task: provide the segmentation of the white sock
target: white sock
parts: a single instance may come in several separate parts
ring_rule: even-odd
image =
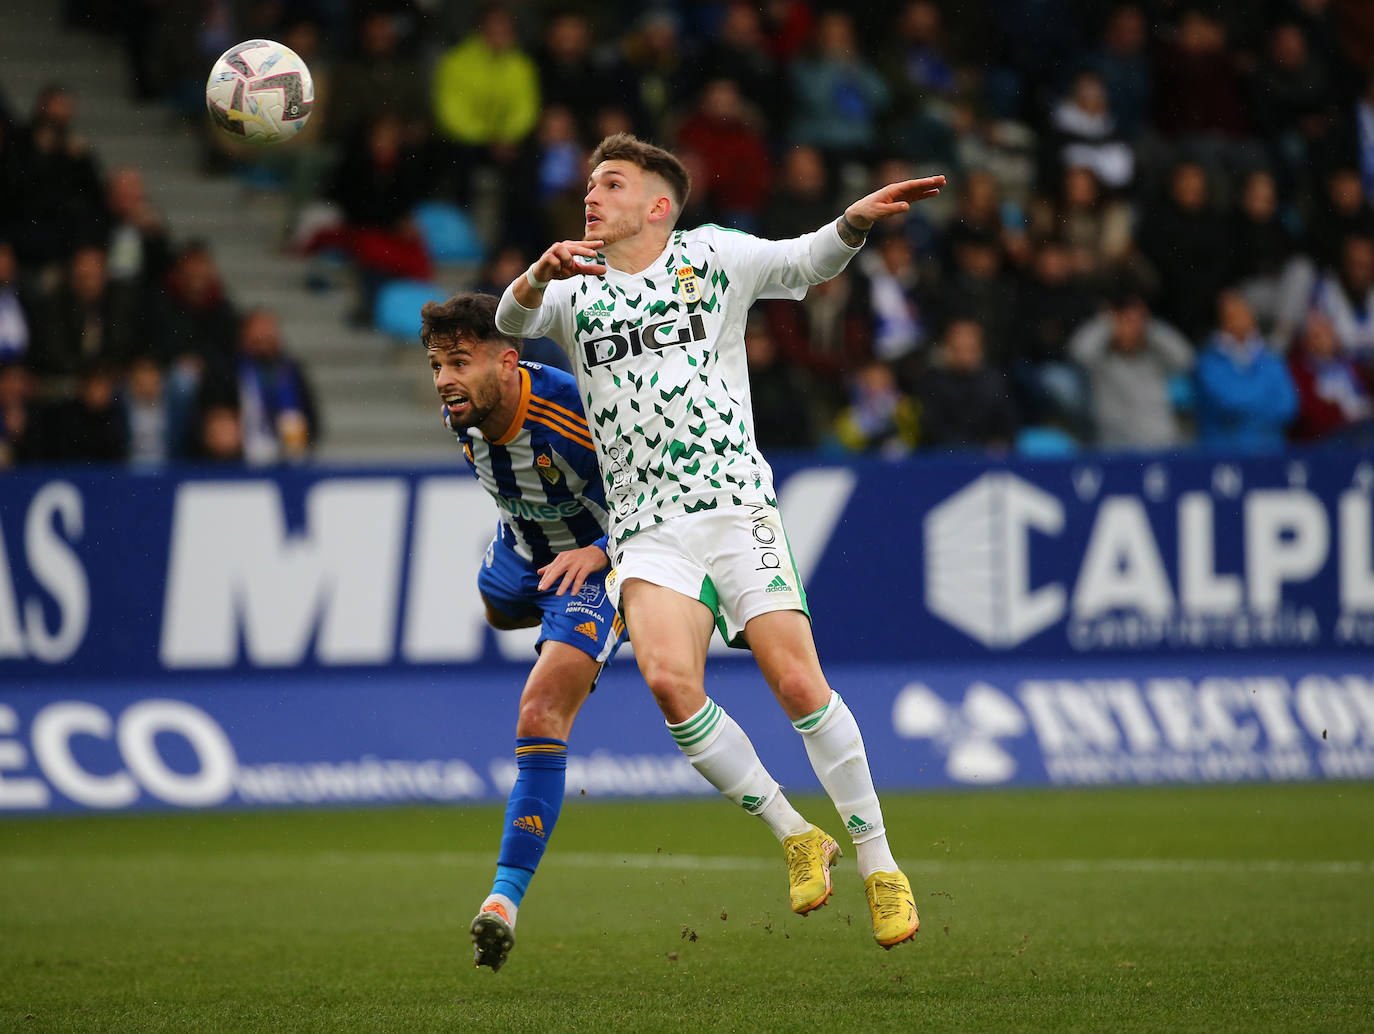
[[[780,840],[787,836],[806,831],[810,826],[785,798],[778,784],[764,767],[746,734],[718,704],[708,698],[700,710],[679,724],[666,723],[679,748],[697,771],[727,798],[763,820]]]
[[[882,812],[874,787],[861,734],[856,721],[838,693],[832,692],[829,702],[818,710],[794,722],[794,726],[802,735],[806,751],[819,780],[834,804],[856,848],[857,862],[861,877],[865,879],[875,871],[897,871],[897,866],[887,842]]]
[[[510,899],[505,895],[497,893],[493,893],[488,895],[484,902],[481,910],[486,911],[487,902],[498,902],[505,908],[511,930],[515,928],[518,906]]]

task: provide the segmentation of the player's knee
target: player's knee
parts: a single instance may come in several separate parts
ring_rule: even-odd
[[[692,673],[677,666],[650,660],[641,664],[641,672],[645,681],[658,704],[665,714],[676,712],[684,701],[696,694],[701,688],[699,683]]]
[[[567,739],[581,699],[586,694],[577,694],[577,701],[561,699],[551,694],[528,695],[521,699],[517,722],[517,735]]]
[[[823,677],[813,666],[803,663],[787,663],[776,674],[775,695],[788,714],[807,714],[825,704],[830,697],[830,690]]]

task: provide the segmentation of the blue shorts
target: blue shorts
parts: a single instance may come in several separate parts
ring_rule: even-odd
[[[499,533],[487,550],[478,579],[479,591],[493,608],[514,619],[540,617],[541,629],[536,649],[549,640],[565,643],[580,650],[599,663],[609,661],[624,638],[624,624],[605,589],[606,568],[588,576],[577,594],[556,595],[554,588],[538,590],[540,576],[534,565],[524,560],[509,547]]]

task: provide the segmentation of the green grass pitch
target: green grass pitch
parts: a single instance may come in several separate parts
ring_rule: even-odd
[[[1374,1028],[1374,784],[886,795],[885,806],[894,846],[915,887],[923,928],[916,942],[886,953],[872,944],[853,858],[842,860],[831,905],[804,919],[789,913],[780,851],[763,826],[717,799],[616,803],[570,797],[552,846],[521,912],[515,950],[502,971],[473,970],[466,928],[493,871],[500,812],[495,807],[17,819],[0,822],[0,1030],[135,1032],[531,1032],[1140,1031],[1368,1031]],[[835,817],[825,801],[801,799],[822,825]]]

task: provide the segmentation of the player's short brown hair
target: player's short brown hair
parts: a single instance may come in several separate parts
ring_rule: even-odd
[[[495,323],[495,317],[498,301],[494,296],[475,292],[463,292],[443,302],[428,302],[421,309],[420,341],[427,348],[450,348],[462,343],[484,342],[521,351],[523,341],[500,332]]]
[[[689,196],[691,184],[690,175],[680,160],[670,152],[655,145],[642,141],[632,134],[622,132],[603,138],[589,159],[589,167],[594,170],[600,163],[610,160],[625,161],[643,170],[660,176],[668,185],[674,201],[673,221],[679,216]]]

